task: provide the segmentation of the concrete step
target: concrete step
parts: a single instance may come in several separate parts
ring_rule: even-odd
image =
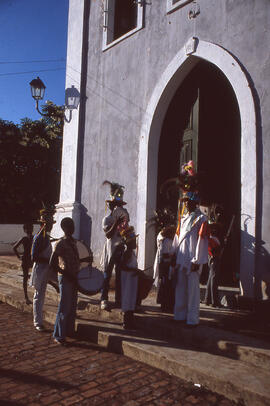
[[[189,329],[173,320],[173,316],[168,314],[160,313],[158,307],[153,305],[153,299],[147,298],[143,313],[136,313],[135,318],[136,325],[140,331],[143,331],[151,336],[161,340],[172,341],[186,345],[191,345],[196,351],[206,351],[215,355],[219,355],[246,362],[252,365],[270,370],[270,342],[224,329],[222,324],[212,322],[205,316],[202,320],[201,324],[195,329]],[[99,295],[88,297],[79,293],[78,304],[78,309],[86,320],[95,320],[97,323],[101,321],[121,324],[123,320],[123,316],[120,309],[111,308],[111,311],[101,311],[99,304]],[[220,310],[218,315],[231,320],[231,327],[237,326],[241,321],[241,317],[242,313],[233,312],[229,310]],[[19,278],[8,274],[0,276],[0,281],[5,283],[18,289],[22,289]],[[58,296],[52,287],[48,285],[46,296],[46,303],[58,303]],[[206,310],[209,314],[209,311],[211,315],[211,310]],[[201,312],[206,311],[204,307]],[[235,319],[233,324],[231,319]],[[29,288],[32,293],[33,289]]]
[[[200,385],[225,396],[230,399],[240,402],[241,401],[248,406],[270,405],[270,391],[269,386],[270,372],[264,369],[257,367],[255,368],[247,363],[221,356],[210,354],[206,352],[198,351],[184,345],[175,344],[164,341],[151,338],[149,336],[135,332],[132,334],[124,332],[119,325],[111,323],[98,323],[89,321],[81,324],[79,320],[77,326],[79,333],[111,351],[121,353],[134,359],[148,364],[190,382]]]
[[[243,400],[245,405],[250,406],[270,405],[270,390],[269,386],[270,376],[269,360],[267,356],[268,351],[261,348],[246,348],[251,358],[250,351],[255,351],[259,360],[261,356],[263,368],[258,362],[254,365],[240,359],[238,353],[235,358],[227,356],[226,351],[214,354],[196,347],[196,343],[199,339],[201,330],[204,337],[202,326],[189,330],[179,326],[179,335],[177,340],[162,340],[139,329],[133,332],[123,330],[119,320],[105,320],[98,317],[98,313],[82,310],[78,310],[76,325],[77,332],[82,338],[90,340],[106,348],[111,351],[115,351],[163,370],[168,373],[202,386],[236,401]],[[12,286],[0,282],[0,300],[24,311],[32,312],[32,306],[26,305],[24,302],[22,289],[18,286]],[[47,322],[54,323],[57,306],[56,296],[52,293],[46,297],[46,301],[44,309],[44,317]],[[121,314],[119,310],[112,310],[113,314]],[[164,325],[161,319],[160,329],[164,331]],[[231,344],[224,342],[224,348]],[[135,322],[140,322],[137,317]]]

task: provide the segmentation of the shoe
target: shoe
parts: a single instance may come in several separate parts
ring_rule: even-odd
[[[62,345],[66,345],[67,344],[65,339],[60,339],[54,338],[54,340],[53,340],[55,344]]]
[[[35,328],[37,331],[43,332],[45,329],[43,325],[36,325]]]
[[[108,310],[108,301],[106,300],[102,300],[101,303],[100,307],[102,311],[103,310]]]

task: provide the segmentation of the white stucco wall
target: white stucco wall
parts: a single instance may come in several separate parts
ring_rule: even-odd
[[[0,255],[10,255],[14,254],[12,247],[15,243],[17,241],[25,235],[23,229],[23,225],[21,224],[0,224]],[[35,233],[39,230],[40,226],[38,225],[34,225],[34,233]]]

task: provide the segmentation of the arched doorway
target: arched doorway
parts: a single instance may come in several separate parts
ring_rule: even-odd
[[[177,211],[178,190],[171,191],[169,195],[160,193],[160,186],[166,179],[179,175],[181,165],[192,158],[198,171],[204,174],[204,184],[201,197],[205,204],[217,203],[223,206],[225,211],[224,230],[228,228],[232,218],[235,214],[234,226],[222,259],[221,283],[229,286],[235,283],[235,274],[239,272],[240,236],[240,146],[241,136],[239,111],[236,97],[230,84],[222,72],[211,63],[200,60],[183,81],[176,91],[170,103],[163,122],[159,145],[158,160],[157,209],[168,205]]]
[[[138,257],[139,267],[146,268],[153,265],[155,254],[155,237],[152,228],[147,227],[149,220],[152,216],[157,204],[158,153],[160,136],[164,119],[169,105],[176,91],[195,65],[202,59],[214,65],[225,75],[232,87],[238,103],[241,123],[241,236],[240,259],[240,281],[241,293],[248,297],[254,297],[255,255],[256,226],[256,194],[257,190],[256,165],[256,117],[252,86],[248,77],[237,59],[223,47],[197,38],[196,47],[192,50],[192,54],[187,53],[188,46],[183,46],[170,62],[154,88],[146,109],[141,127],[138,163],[137,210],[137,230],[139,234],[139,250]]]

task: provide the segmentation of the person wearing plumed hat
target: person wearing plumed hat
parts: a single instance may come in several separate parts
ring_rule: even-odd
[[[208,218],[199,210],[199,194],[198,192],[201,187],[201,174],[196,173],[193,160],[182,166],[180,175],[177,178],[164,182],[168,184],[175,180],[177,187],[181,190],[182,196],[179,200],[178,221],[177,227],[172,246],[174,257],[172,264],[172,276],[175,286],[174,320],[181,322],[185,322],[190,327],[198,326],[199,320],[200,294],[199,280],[203,265],[208,262]]]
[[[41,225],[39,232],[34,236],[31,254],[33,263],[33,268],[29,284],[35,288],[33,299],[33,320],[36,330],[40,331],[44,331],[43,320],[43,308],[46,290],[49,274],[49,262],[52,252],[52,247],[49,234],[55,222],[53,216],[55,212],[55,208],[43,208],[40,212],[40,218],[39,222]]]
[[[101,310],[109,310],[108,296],[109,286],[113,269],[115,270],[115,303],[116,307],[121,307],[121,273],[117,265],[117,258],[115,254],[116,247],[121,239],[120,232],[128,225],[129,219],[129,212],[123,207],[127,203],[123,200],[124,186],[122,186],[117,183],[110,182],[106,180],[103,185],[109,184],[110,188],[110,199],[106,200],[106,204],[109,208],[110,212],[109,215],[105,216],[102,221],[102,227],[106,237],[106,241],[104,245],[101,261],[101,265],[104,273],[104,283],[101,292]]]
[[[198,206],[199,200],[196,192],[186,192],[181,199],[184,205],[184,212],[181,216],[177,231],[174,238],[173,245],[173,249],[175,254],[174,277],[176,281],[175,294],[174,319],[177,321],[186,322],[187,326],[194,327],[199,324],[200,290],[199,280],[203,265],[208,262],[208,226],[207,217],[199,210]]]

